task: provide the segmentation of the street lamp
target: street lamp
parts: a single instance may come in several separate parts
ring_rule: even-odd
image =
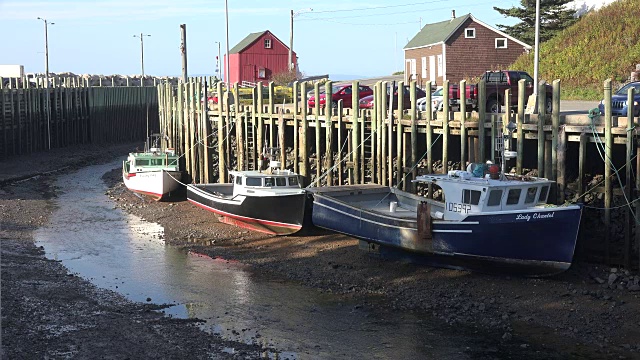
[[[288,55],[288,67],[290,71],[294,70],[294,66],[292,57],[293,41],[293,33],[294,25],[293,27],[294,19],[295,17],[303,13],[313,11],[312,7],[307,9],[300,10],[296,12],[295,13],[292,9],[291,11],[290,22],[290,43]]]
[[[52,22],[50,24],[46,19],[39,17],[36,18],[44,22],[45,38],[45,79],[46,97],[45,106],[47,110],[47,123],[48,145],[48,149],[51,149],[51,143],[50,120],[50,111],[49,100],[50,102],[49,95],[49,70],[48,47],[48,24],[52,25],[56,24]]]
[[[152,35],[140,33],[140,35],[133,35],[133,37],[135,37],[140,38],[141,52],[141,70],[142,72],[140,85],[141,87],[143,86],[145,73],[144,70],[144,48],[143,39],[146,35],[146,37],[150,37]]]
[[[218,54],[216,64],[216,71],[218,74],[219,79],[222,80],[222,76],[221,75],[222,71],[220,67],[221,55],[221,44],[219,41],[215,41],[215,42],[218,46]]]

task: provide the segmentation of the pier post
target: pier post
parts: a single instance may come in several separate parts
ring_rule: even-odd
[[[415,179],[417,175],[417,166],[416,166],[418,159],[417,149],[418,143],[418,137],[416,113],[416,81],[412,80],[410,84],[410,95],[411,105],[410,109],[411,123],[411,165],[412,171],[411,180]],[[415,193],[416,189],[414,183],[409,183],[412,185],[407,188],[411,188],[411,192]]]
[[[516,170],[516,174],[522,175],[523,162],[524,152],[524,138],[523,125],[525,117],[525,95],[526,83],[524,79],[520,79],[518,83],[518,102],[517,125],[517,147]]]
[[[538,169],[538,177],[544,177],[548,174],[545,174],[544,161],[544,156],[545,136],[544,132],[545,112],[546,90],[546,83],[541,81],[537,90],[538,92],[537,100],[538,98],[538,121],[537,126],[538,148],[538,161],[537,165]]]
[[[636,191],[632,192],[633,185],[632,178],[633,175],[631,162],[635,151],[634,130],[634,116],[635,111],[634,100],[635,89],[632,87],[628,89],[627,98],[627,105],[628,103],[627,114],[626,140],[625,185],[624,189],[626,199],[630,202],[635,200],[636,196],[635,197]],[[631,266],[631,254],[633,250],[632,243],[632,233],[635,220],[630,210],[630,206],[625,208],[624,250],[624,262],[625,268],[629,269]]]
[[[295,173],[299,173],[299,134],[298,127],[299,105],[298,99],[299,89],[299,81],[294,81],[292,89],[293,115],[293,119],[292,123],[293,127],[293,170]],[[306,106],[306,103],[301,105]]]
[[[308,128],[308,124],[307,113],[308,111],[306,82],[302,82],[301,85],[300,92],[302,107],[301,122],[300,126],[298,130],[300,133],[299,139],[300,161],[300,174],[304,179],[304,187],[310,183],[309,162],[308,149],[307,144]]]
[[[360,179],[359,168],[359,150],[361,146],[360,139],[359,111],[359,107],[352,107],[351,126],[352,148],[352,157],[351,155],[352,162],[350,179],[353,179],[353,184],[358,184]],[[358,103],[359,99],[359,81],[352,81],[352,104]]]
[[[467,152],[467,138],[466,125],[465,127],[467,113],[466,110],[466,80],[461,80],[459,84],[459,103],[460,105],[459,110],[461,119],[460,122],[460,142],[461,146],[460,151],[460,170],[466,170]]]
[[[449,80],[445,80],[443,83],[443,104],[442,135],[442,173],[447,175],[448,171],[448,151],[449,129],[450,107],[449,100]],[[460,91],[464,91],[464,89],[459,89]]]
[[[326,173],[326,186],[333,186],[333,172],[331,169],[333,166],[332,143],[332,131],[333,133],[332,117],[334,106],[332,99],[332,82],[327,80],[325,91],[327,95],[326,101],[325,112],[325,153],[324,170]]]
[[[402,136],[403,128],[402,121],[404,113],[405,106],[404,101],[404,82],[400,81],[398,84],[398,100],[397,113],[396,136],[396,186],[400,186],[402,179],[403,174],[402,161]],[[392,185],[391,181],[389,185]]]
[[[478,88],[478,115],[479,119],[478,124],[478,137],[479,157],[481,162],[485,162],[487,160],[486,151],[486,130],[485,126],[486,120],[486,83],[483,79],[477,84]]]
[[[604,204],[605,240],[605,260],[608,264],[610,260],[611,220],[612,188],[611,176],[612,172],[611,164],[612,158],[612,148],[613,142],[611,129],[612,123],[612,92],[611,79],[604,80],[604,90],[605,112],[604,118],[605,124],[605,134],[604,153],[605,153],[604,164],[605,191]]]

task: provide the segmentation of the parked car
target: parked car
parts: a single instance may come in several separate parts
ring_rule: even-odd
[[[332,96],[332,106],[337,108],[337,103],[339,100],[343,100],[343,107],[348,108],[352,107],[352,84],[346,84],[344,85],[334,85],[332,88],[333,95]],[[369,86],[363,85],[359,85],[359,99],[373,94],[373,90]],[[323,91],[319,96],[319,106],[324,107],[326,103],[326,95]],[[309,97],[308,102],[308,107],[315,107],[316,102],[315,95]]]
[[[443,111],[443,90],[442,86],[438,86],[432,94],[431,98],[432,104],[432,110],[434,114],[439,111]],[[419,111],[426,111],[426,104],[427,98],[423,97],[417,100],[417,107]]]
[[[634,99],[634,112],[633,117],[640,116],[640,82],[632,82],[625,85],[614,93],[612,96],[612,116],[628,116],[628,98],[627,93],[629,88],[635,88]],[[604,114],[604,99],[599,104],[599,110],[601,114]]]
[[[372,95],[361,98],[359,102],[359,108],[364,109],[369,109],[373,108],[374,104],[373,97],[374,99],[373,93]],[[405,109],[410,106],[411,102],[410,86],[405,85],[403,88],[403,101]],[[394,89],[394,97],[392,109],[397,109],[398,105],[398,91],[397,86]],[[419,88],[416,88],[416,98],[422,98],[426,96],[425,91]],[[387,87],[387,98],[389,95],[389,87]],[[415,102],[418,104],[418,101]]]

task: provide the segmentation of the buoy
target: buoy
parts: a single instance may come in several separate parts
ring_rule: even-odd
[[[488,171],[489,169],[489,174],[491,179],[499,179],[500,172],[500,168],[497,165],[493,164],[495,165],[490,165]]]

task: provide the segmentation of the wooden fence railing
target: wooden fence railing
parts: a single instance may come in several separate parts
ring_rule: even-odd
[[[16,155],[27,154],[52,148],[64,147],[76,144],[117,142],[138,140],[145,142],[148,123],[149,131],[158,131],[158,115],[157,92],[155,87],[89,87],[84,83],[75,79],[63,79],[63,81],[55,82],[48,88],[39,83],[32,87],[4,88],[0,89],[0,159]]]

